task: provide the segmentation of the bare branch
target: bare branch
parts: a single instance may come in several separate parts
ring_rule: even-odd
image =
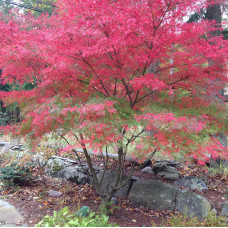
[[[124,79],[122,77],[122,81],[125,87],[127,96],[129,97],[130,103],[130,107],[133,108],[133,107],[132,104],[133,106],[132,98],[130,94],[129,88],[128,87]]]

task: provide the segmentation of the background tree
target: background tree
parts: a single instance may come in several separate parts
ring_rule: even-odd
[[[210,4],[208,0],[208,7],[206,8],[201,8],[199,12],[195,12],[192,14],[191,15],[187,22],[189,23],[198,22],[201,20],[209,20],[213,21],[213,19],[220,28],[221,28],[220,23],[221,25],[222,17],[222,12],[227,15],[228,15],[227,10],[227,5],[226,3],[214,4]],[[222,33],[224,37],[224,39],[228,39],[227,31],[227,27],[222,30]],[[218,30],[214,33],[217,33],[217,35],[221,35],[221,30]]]
[[[10,4],[10,1],[0,1],[0,11],[4,14],[9,14],[9,13],[13,7],[14,6]]]
[[[15,9],[20,11],[20,13],[26,13],[30,12],[31,13],[35,16],[39,16],[43,13],[47,13],[50,14],[52,13],[54,8],[56,8],[55,1],[56,0],[21,0],[17,1],[9,0],[1,0],[0,5],[0,10],[3,14],[7,14],[11,13],[12,9]]]
[[[44,13],[46,13],[51,14],[56,6],[53,4],[54,0],[53,1],[47,0],[39,1],[41,0],[22,0],[18,1],[8,0],[4,0],[0,1],[0,12],[1,12],[5,15],[11,16],[6,20],[10,20],[10,17],[14,15],[15,17],[15,10],[21,12],[19,13],[25,14],[29,12],[35,16],[39,16]],[[0,100],[1,104],[0,113],[1,118],[0,125],[5,125],[11,123],[18,123],[20,120],[20,112],[19,108],[15,103],[7,107],[6,108],[2,100]],[[35,83],[24,83],[21,89],[17,83],[10,84],[12,85],[6,84],[2,85],[2,79],[0,82],[0,91],[25,90],[30,90],[34,87]],[[0,75],[1,77],[1,73],[0,71]]]
[[[221,8],[221,4],[215,4],[211,3],[214,1],[208,0],[208,5],[207,9],[206,18],[207,20],[214,21],[215,23],[215,27],[217,27],[217,30],[213,31],[213,35],[220,36],[222,31],[221,29],[222,15]]]
[[[25,7],[25,12],[30,12],[36,16],[40,16],[42,13],[46,13],[51,14],[56,7],[55,2],[55,0],[25,0],[21,0],[22,3]]]
[[[13,18],[8,24],[1,20],[0,27],[2,33],[0,37],[0,65],[3,69],[3,79],[10,83],[16,81],[20,84],[36,80],[36,87],[30,91],[1,92],[0,97],[9,103],[17,101],[22,109],[24,118],[18,129],[18,134],[28,135],[32,140],[37,140],[47,133],[61,131],[60,137],[66,140],[69,145],[64,150],[72,150],[80,161],[81,155],[74,149],[80,147],[86,159],[95,187],[105,202],[109,201],[114,193],[127,182],[122,180],[125,158],[130,155],[138,161],[144,161],[156,152],[179,158],[197,159],[202,164],[208,159],[210,154],[214,157],[219,156],[227,156],[227,149],[208,135],[222,131],[227,132],[228,127],[224,106],[216,103],[205,102],[205,98],[221,89],[227,81],[225,69],[220,67],[227,61],[227,42],[220,37],[211,35],[216,29],[210,21],[186,24],[183,19],[191,11],[196,12],[205,7],[205,1],[173,0],[150,0],[144,1],[136,0],[114,1],[106,0],[82,1],[62,0],[57,2],[58,7],[54,14],[35,18],[30,15]],[[94,170],[90,149],[103,155],[112,148],[118,156],[114,183],[110,191],[104,192]],[[208,59],[219,61],[219,66],[208,64]],[[151,72],[148,67],[159,63],[159,67]],[[212,81],[217,81],[212,87]],[[150,130],[154,134],[147,134]]]

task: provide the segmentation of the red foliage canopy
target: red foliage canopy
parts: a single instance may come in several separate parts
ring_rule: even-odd
[[[73,0],[58,0],[58,8],[54,14],[37,17],[19,15],[9,21],[4,20],[0,21],[0,66],[3,70],[2,77],[9,83],[15,81],[21,84],[25,82],[36,82],[36,88],[31,91],[24,91],[7,93],[1,93],[1,98],[9,102],[18,101],[23,111],[24,118],[20,126],[20,135],[29,133],[32,138],[38,137],[61,128],[63,135],[71,133],[75,136],[75,145],[90,147],[97,151],[101,150],[105,146],[123,147],[127,149],[130,144],[135,144],[133,151],[138,153],[134,156],[144,158],[155,146],[167,154],[180,154],[184,156],[192,156],[203,161],[207,158],[206,154],[217,156],[222,154],[227,156],[227,151],[220,144],[209,136],[221,131],[226,133],[228,127],[223,106],[213,101],[215,96],[224,86],[227,81],[226,65],[228,49],[227,41],[218,36],[210,36],[212,30],[216,29],[213,23],[205,20],[197,23],[186,23],[186,19],[191,12],[195,12],[206,6],[206,2],[202,0],[197,1],[181,0]],[[154,132],[148,135],[147,131]]]

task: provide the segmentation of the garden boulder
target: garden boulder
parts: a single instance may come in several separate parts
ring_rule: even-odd
[[[53,197],[58,197],[62,196],[63,193],[58,191],[53,190],[49,190],[48,192],[48,196]]]
[[[154,174],[154,173],[151,167],[149,166],[146,167],[141,170],[143,174],[144,173]]]
[[[134,204],[141,205],[147,207],[151,209],[160,210],[173,210],[175,207],[175,196],[177,191],[177,187],[167,184],[160,182],[162,181],[154,180],[140,180],[135,182],[134,182],[129,194],[129,200],[133,202]]]
[[[197,190],[201,191],[208,190],[208,188],[205,183],[205,182],[200,179],[196,177],[190,176],[186,176],[188,177],[184,177],[174,182],[174,186],[175,185],[179,187],[182,187],[193,190]]]
[[[67,180],[78,184],[82,184],[89,183],[89,178],[87,174],[86,173],[86,169],[85,171],[82,167],[78,166],[73,166],[71,167],[67,167],[61,171],[61,172],[63,176],[63,178]]]
[[[171,180],[175,180],[179,179],[180,174],[179,173],[174,167],[168,166],[166,167],[161,171],[160,171],[156,174],[158,175],[164,178],[164,179]]]
[[[156,174],[161,171],[163,171],[166,167],[171,166],[171,167],[175,167],[180,163],[178,163],[174,161],[162,160],[164,161],[156,161],[154,165],[153,164],[152,169],[154,172]]]
[[[63,170],[68,167],[73,166],[77,164],[77,162],[67,158],[57,157],[59,156],[54,156],[50,158],[49,159],[45,167],[45,173],[46,173],[53,177],[59,177],[63,178]]]
[[[100,171],[97,175],[99,181],[101,181],[101,180],[103,176],[102,184],[101,182],[101,187],[104,192],[108,192],[111,189],[113,182],[114,184],[116,172],[115,170],[106,170],[105,174],[104,175],[104,171]],[[119,189],[114,195],[114,196],[118,196],[123,197],[127,196],[131,184],[131,180],[129,180],[126,185]],[[122,183],[127,180],[128,177],[125,175],[123,175],[121,184]]]
[[[203,219],[207,216],[210,211],[211,206],[210,205],[206,198],[189,190],[178,190],[176,197],[176,206],[177,210],[184,214],[188,217],[190,218],[194,217],[198,217],[199,219]]]
[[[228,216],[228,201],[227,201],[225,202],[224,202],[222,206],[221,213],[223,216]]]
[[[157,180],[140,180],[134,182],[129,194],[129,200],[135,204],[147,207],[151,209],[160,210],[174,210],[175,208],[180,212],[184,214],[189,218],[193,217],[197,217],[201,219],[205,218],[208,214],[210,210],[210,203],[204,197],[189,190],[182,190],[178,189],[176,185],[166,184]]]
[[[21,214],[17,211],[15,207],[7,202],[6,201],[0,200],[0,221],[1,221],[7,224],[14,224],[21,223],[24,219]]]

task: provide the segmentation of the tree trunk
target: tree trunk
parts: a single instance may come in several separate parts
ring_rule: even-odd
[[[207,10],[206,19],[211,21],[215,21],[216,23],[215,27],[219,28],[218,29],[212,32],[211,35],[216,36],[220,36],[222,32],[220,28],[221,28],[222,15],[221,10],[221,4],[210,4],[210,2],[212,1],[208,0],[208,5],[209,5]]]
[[[207,10],[206,19],[211,21],[215,21],[216,22],[215,26],[216,30],[212,32],[211,33],[212,36],[221,36],[222,33],[221,28],[222,15],[221,8],[221,4],[210,4],[211,0],[208,0],[208,5],[209,5]],[[227,136],[220,132],[216,136],[212,136],[214,137],[219,140],[219,142],[223,145],[221,146],[227,147]],[[224,160],[220,158],[216,158],[214,162],[216,166],[217,165],[221,165],[221,163],[225,163],[227,167],[227,162]],[[216,62],[209,60],[209,64],[221,64],[218,62]],[[222,95],[224,94],[224,90],[218,92]],[[212,163],[213,165],[213,162]]]

